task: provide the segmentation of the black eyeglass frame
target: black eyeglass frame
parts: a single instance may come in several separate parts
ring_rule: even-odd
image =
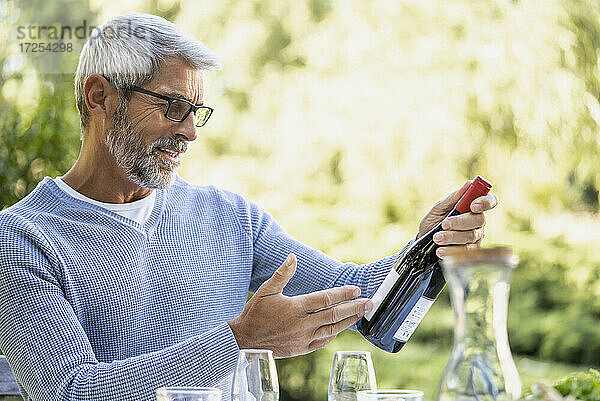
[[[209,119],[212,114],[214,109],[208,106],[203,105],[197,106],[191,102],[185,99],[178,98],[174,98],[169,96],[159,94],[136,86],[132,86],[130,90],[145,94],[167,101],[168,105],[164,115],[164,117],[171,121],[178,122],[183,122],[189,116],[190,112],[196,113],[199,109],[204,109],[208,110],[208,115],[202,124],[198,125],[194,122],[195,127],[200,127],[204,126]],[[178,120],[168,116],[169,111],[171,107],[173,101],[183,102],[189,105],[190,107],[184,115],[181,120]]]

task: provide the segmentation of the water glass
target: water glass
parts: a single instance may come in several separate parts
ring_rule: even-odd
[[[423,401],[423,392],[415,390],[367,390],[365,391],[359,391],[357,394],[357,400],[360,401]]]
[[[157,398],[158,401],[221,401],[221,390],[216,388],[206,387],[195,388],[193,387],[176,387],[164,388],[164,387],[156,390]]]
[[[370,353],[365,351],[339,351],[335,353],[330,379],[328,395],[328,401],[357,401],[356,393],[361,390],[377,390],[375,374]]]
[[[245,349],[240,351],[237,362],[236,369],[234,373],[232,389],[232,401],[279,401],[279,386],[275,362],[271,350],[265,350]]]

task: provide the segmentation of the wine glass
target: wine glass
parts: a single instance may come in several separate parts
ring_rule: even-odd
[[[157,398],[158,401],[220,401],[222,392],[220,389],[208,387],[192,388],[194,387],[164,387],[156,390]]]
[[[366,390],[364,391],[359,391],[357,394],[357,400],[360,401],[423,401],[423,391],[413,390]]]
[[[375,374],[370,353],[366,351],[339,351],[335,353],[330,379],[328,395],[328,401],[357,401],[356,392],[362,390],[374,390],[377,388]]]
[[[275,362],[271,350],[244,349],[240,350],[237,361],[236,369],[234,373],[232,389],[232,401],[279,401],[279,386]]]

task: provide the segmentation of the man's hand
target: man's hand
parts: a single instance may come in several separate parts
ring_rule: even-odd
[[[293,297],[283,296],[282,291],[295,272],[297,263],[295,255],[290,254],[285,262],[276,270],[271,278],[263,283],[245,306],[242,314],[228,323],[241,349],[254,348],[272,350],[276,358],[289,357],[308,353],[323,347],[335,338],[337,334],[358,321],[373,305],[370,299],[354,299],[360,295],[360,288],[353,286],[338,287]]]
[[[460,189],[454,192],[442,201],[438,202],[422,220],[419,227],[419,237],[424,235],[442,221],[442,225],[443,231],[439,232],[434,235],[434,242],[441,246],[437,249],[436,253],[438,257],[442,258],[446,253],[449,248],[468,247],[479,247],[484,236],[485,216],[483,212],[492,209],[498,204],[498,200],[496,196],[491,194],[474,199],[470,206],[470,212],[444,219],[468,188],[472,181],[467,181]]]

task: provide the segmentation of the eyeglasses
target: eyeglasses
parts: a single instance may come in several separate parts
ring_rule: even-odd
[[[184,99],[174,98],[169,96],[163,95],[138,87],[132,87],[131,90],[145,94],[167,101],[168,105],[164,115],[166,119],[176,122],[183,122],[188,116],[190,112],[194,112],[194,124],[196,127],[200,127],[204,126],[213,112],[213,108],[204,105],[198,106]]]

